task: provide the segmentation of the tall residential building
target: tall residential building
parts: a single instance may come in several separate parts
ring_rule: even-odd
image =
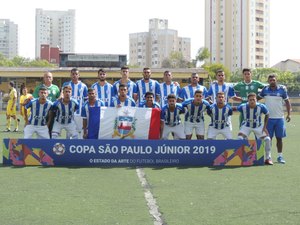
[[[190,61],[191,59],[191,42],[190,38],[178,37],[178,33],[176,30],[168,29],[168,20],[155,18],[149,20],[149,31],[147,32],[135,33],[129,34],[129,58],[130,64],[135,65],[142,67],[161,68],[162,63],[165,58],[169,58],[171,52],[181,52],[185,60]]]
[[[207,47],[211,55],[209,61],[211,63],[222,63],[233,72],[244,67],[257,68],[269,67],[270,55],[270,13],[270,0],[205,0],[205,47]]]
[[[59,47],[60,51],[65,52],[75,52],[75,10],[61,11],[51,11],[40,9],[36,9],[36,18],[35,41],[35,54],[36,58],[40,58],[41,48],[42,45],[48,45],[51,47]]]
[[[18,55],[18,25],[8,19],[0,19],[0,53],[4,56],[9,59],[11,59]]]

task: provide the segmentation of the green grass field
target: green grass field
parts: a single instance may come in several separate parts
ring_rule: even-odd
[[[150,189],[155,198],[165,224],[171,225],[208,224],[232,225],[247,224],[300,224],[300,181],[299,176],[300,168],[297,141],[300,124],[300,115],[293,115],[292,120],[287,126],[288,136],[284,141],[284,154],[287,164],[281,165],[276,163],[272,166],[240,167],[208,167],[186,168],[144,168]],[[144,195],[144,190],[137,176],[135,168],[72,168],[50,167],[0,167],[0,224],[24,225],[29,224],[122,224],[135,225],[154,224],[154,220],[150,214]],[[22,137],[22,132],[16,133],[8,133],[0,132],[1,140],[5,138]],[[4,130],[5,119],[2,113],[0,117],[1,121],[0,130]],[[274,143],[272,152],[274,161],[277,155]],[[234,116],[233,121],[237,123],[238,117]],[[237,130],[233,130],[236,137]]]

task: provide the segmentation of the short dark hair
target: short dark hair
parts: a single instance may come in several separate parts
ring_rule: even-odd
[[[45,85],[41,85],[39,88],[39,92],[41,90],[48,90],[46,86]],[[24,88],[25,88],[25,87],[24,86]]]
[[[249,100],[249,97],[253,96],[256,97],[257,96],[256,93],[252,92],[248,94],[247,97]]]
[[[95,89],[91,87],[89,88],[88,89],[88,93],[92,91],[95,91]]]
[[[124,88],[128,89],[127,85],[123,84],[120,84],[119,87],[119,89],[123,87],[126,87]]]
[[[9,84],[11,87],[15,87],[13,86],[15,85],[13,81],[10,81]]]
[[[101,72],[106,74],[106,71],[104,69],[100,68],[98,71],[98,74]]]
[[[79,71],[78,68],[72,68],[70,72],[72,73],[73,72]]]
[[[129,71],[129,67],[127,66],[123,66],[122,65],[121,70],[128,69]]]
[[[251,69],[249,68],[244,68],[242,71],[242,73],[246,72],[250,72],[251,74]]]
[[[167,97],[168,101],[170,99],[174,99],[175,98],[176,100],[176,95],[174,94],[169,94]]]
[[[220,73],[224,73],[224,70],[222,69],[218,69],[217,71],[216,69],[216,74]]]
[[[145,98],[150,95],[153,96],[154,96],[154,93],[152,92],[146,92],[145,94]]]
[[[198,94],[202,94],[204,93],[200,90],[196,90],[194,94],[194,95]]]
[[[63,87],[63,92],[66,88],[67,89],[72,91],[72,86],[68,85],[67,85]]]
[[[271,78],[276,78],[276,74],[273,73],[268,75],[268,80]]]

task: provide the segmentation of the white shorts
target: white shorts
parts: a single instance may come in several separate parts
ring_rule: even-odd
[[[251,128],[244,125],[242,125],[240,129],[239,133],[241,133],[247,136],[248,138],[251,132],[253,132],[257,138],[262,138],[268,136],[264,131],[263,133],[263,125],[262,125],[259,127],[255,128]]]
[[[47,126],[46,125],[44,126],[33,125],[29,124],[30,125],[26,125],[26,127],[24,129],[24,139],[26,139],[33,138],[33,134],[36,133],[37,137],[37,138],[42,139],[50,139],[49,130]]]
[[[204,121],[202,121],[198,123],[185,122],[184,125],[184,131],[186,135],[192,135],[194,128],[195,130],[196,135],[204,135],[205,133],[205,126]]]
[[[167,140],[169,136],[169,134],[173,132],[174,134],[174,139],[186,139],[185,132],[184,134],[184,129],[182,124],[178,124],[180,125],[172,126],[164,125],[163,133],[162,135],[162,139]]]
[[[55,121],[52,130],[52,138],[54,139],[58,137],[56,136],[60,136],[61,130],[64,129],[66,130],[70,138],[74,139],[78,139],[78,132],[76,128],[77,128],[75,123],[73,120],[71,123],[67,124],[62,124]]]
[[[229,126],[222,129],[217,129],[212,126],[209,126],[208,129],[207,139],[216,139],[216,138],[219,134],[224,135],[222,136],[226,139],[232,139],[232,133]]]

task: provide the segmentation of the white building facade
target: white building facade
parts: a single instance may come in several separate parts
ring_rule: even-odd
[[[18,25],[8,19],[0,19],[0,53],[4,56],[9,59],[11,59],[18,55],[19,44],[18,43]]]
[[[178,37],[178,33],[176,30],[168,29],[168,20],[155,18],[149,20],[149,31],[147,32],[133,33],[129,34],[129,58],[130,64],[135,65],[142,67],[161,68],[162,63],[165,58],[169,58],[171,52],[181,52],[185,60],[190,61],[191,59],[191,42],[190,38]]]
[[[67,11],[52,11],[40,9],[36,9],[36,13],[35,36],[35,57],[40,59],[40,49],[42,44],[47,44],[51,47],[59,47],[61,51],[66,53],[75,51],[75,10],[71,9]]]
[[[209,51],[211,55],[208,61],[211,63],[221,63],[231,70],[233,72],[239,69],[247,67],[254,68],[260,68],[269,67],[270,56],[270,12],[270,0],[205,0],[205,46]]]

